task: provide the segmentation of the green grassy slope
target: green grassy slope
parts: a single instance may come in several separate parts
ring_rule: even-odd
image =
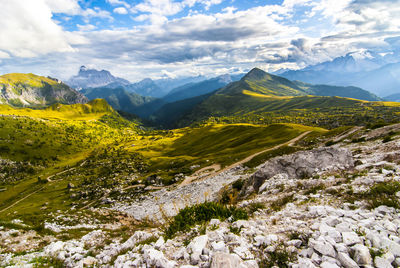
[[[350,98],[331,96],[332,95],[343,95],[363,97],[373,99],[374,95],[360,89],[351,87],[334,87],[322,85],[313,85],[297,82],[293,82],[281,77],[270,75],[258,69],[253,69],[241,80],[217,91],[212,95],[197,105],[192,107],[191,111],[186,114],[179,120],[178,125],[183,126],[207,120],[211,117],[216,117],[218,122],[235,123],[247,122],[256,123],[295,123],[332,128],[342,125],[351,125],[366,124],[371,120],[380,120],[386,122],[397,122],[400,109],[395,103],[381,102],[371,102]],[[309,95],[315,93],[328,96],[319,96]]]
[[[78,103],[83,103],[88,102],[86,98],[78,92],[58,80],[33,74],[13,73],[0,76],[0,103],[12,105],[16,107],[31,106],[45,106],[50,104],[59,103],[69,104]]]

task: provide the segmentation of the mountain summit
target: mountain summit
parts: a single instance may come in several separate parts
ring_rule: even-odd
[[[68,85],[75,88],[86,88],[101,87],[106,86],[111,84],[113,88],[114,87],[122,86],[130,84],[130,82],[124,79],[113,76],[109,71],[105,70],[100,71],[95,69],[90,69],[83,65],[79,70],[78,75],[74,76],[69,80],[67,82]]]

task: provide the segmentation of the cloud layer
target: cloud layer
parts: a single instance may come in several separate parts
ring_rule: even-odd
[[[282,4],[241,7],[235,5],[235,1],[209,0],[145,0],[139,3],[119,0],[107,0],[105,6],[93,6],[77,0],[0,0],[0,41],[0,72],[32,72],[55,76],[65,79],[75,73],[81,64],[91,64],[131,80],[136,80],[149,76],[156,77],[164,73],[175,75],[193,75],[198,74],[213,75],[233,70],[242,71],[257,66],[265,69],[298,68],[324,61],[352,52],[369,50],[386,54],[400,51],[400,0],[318,0],[285,0]]]

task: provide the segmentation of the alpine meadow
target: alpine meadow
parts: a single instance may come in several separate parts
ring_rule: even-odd
[[[400,0],[265,0],[259,1],[231,0],[0,0],[0,267],[61,267],[254,268],[275,267],[314,268],[400,267]]]

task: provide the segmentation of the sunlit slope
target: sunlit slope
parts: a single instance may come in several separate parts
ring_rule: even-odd
[[[358,88],[334,87],[322,85],[310,85],[305,83],[293,82],[281,77],[271,75],[259,69],[253,69],[241,80],[231,84],[213,94],[197,105],[189,112],[180,119],[178,125],[183,126],[210,119],[215,116],[218,122],[233,123],[243,122],[254,123],[295,123],[333,128],[342,125],[351,125],[366,124],[373,120],[382,120],[386,122],[397,122],[400,110],[398,104],[393,102],[369,101],[346,97],[334,96],[335,93],[352,96],[362,96],[366,98],[374,99],[374,95]],[[317,96],[317,94],[328,96]]]
[[[59,104],[55,104],[43,109],[17,108],[12,107],[8,105],[0,105],[0,114],[6,115],[10,115],[25,116],[46,119],[59,119],[82,120],[90,120],[97,119],[107,114],[116,114],[112,107],[103,99],[96,99],[84,104],[75,104],[69,105]]]
[[[50,105],[56,103],[71,104],[87,102],[87,98],[67,85],[58,80],[33,74],[15,73],[11,73],[0,76],[0,104],[8,104],[17,107],[23,107],[28,106],[37,107]]]
[[[266,125],[238,124],[225,125],[223,124],[211,124],[196,128],[186,128],[170,131],[168,135],[164,136],[154,136],[151,142],[146,138],[135,143],[135,150],[139,152],[151,162],[152,170],[156,171],[184,173],[190,172],[190,167],[194,165],[205,166],[216,164],[223,166],[229,165],[265,148],[269,148],[287,141],[306,131],[314,131],[320,133],[326,131],[320,128],[315,128],[292,124],[280,124]]]

